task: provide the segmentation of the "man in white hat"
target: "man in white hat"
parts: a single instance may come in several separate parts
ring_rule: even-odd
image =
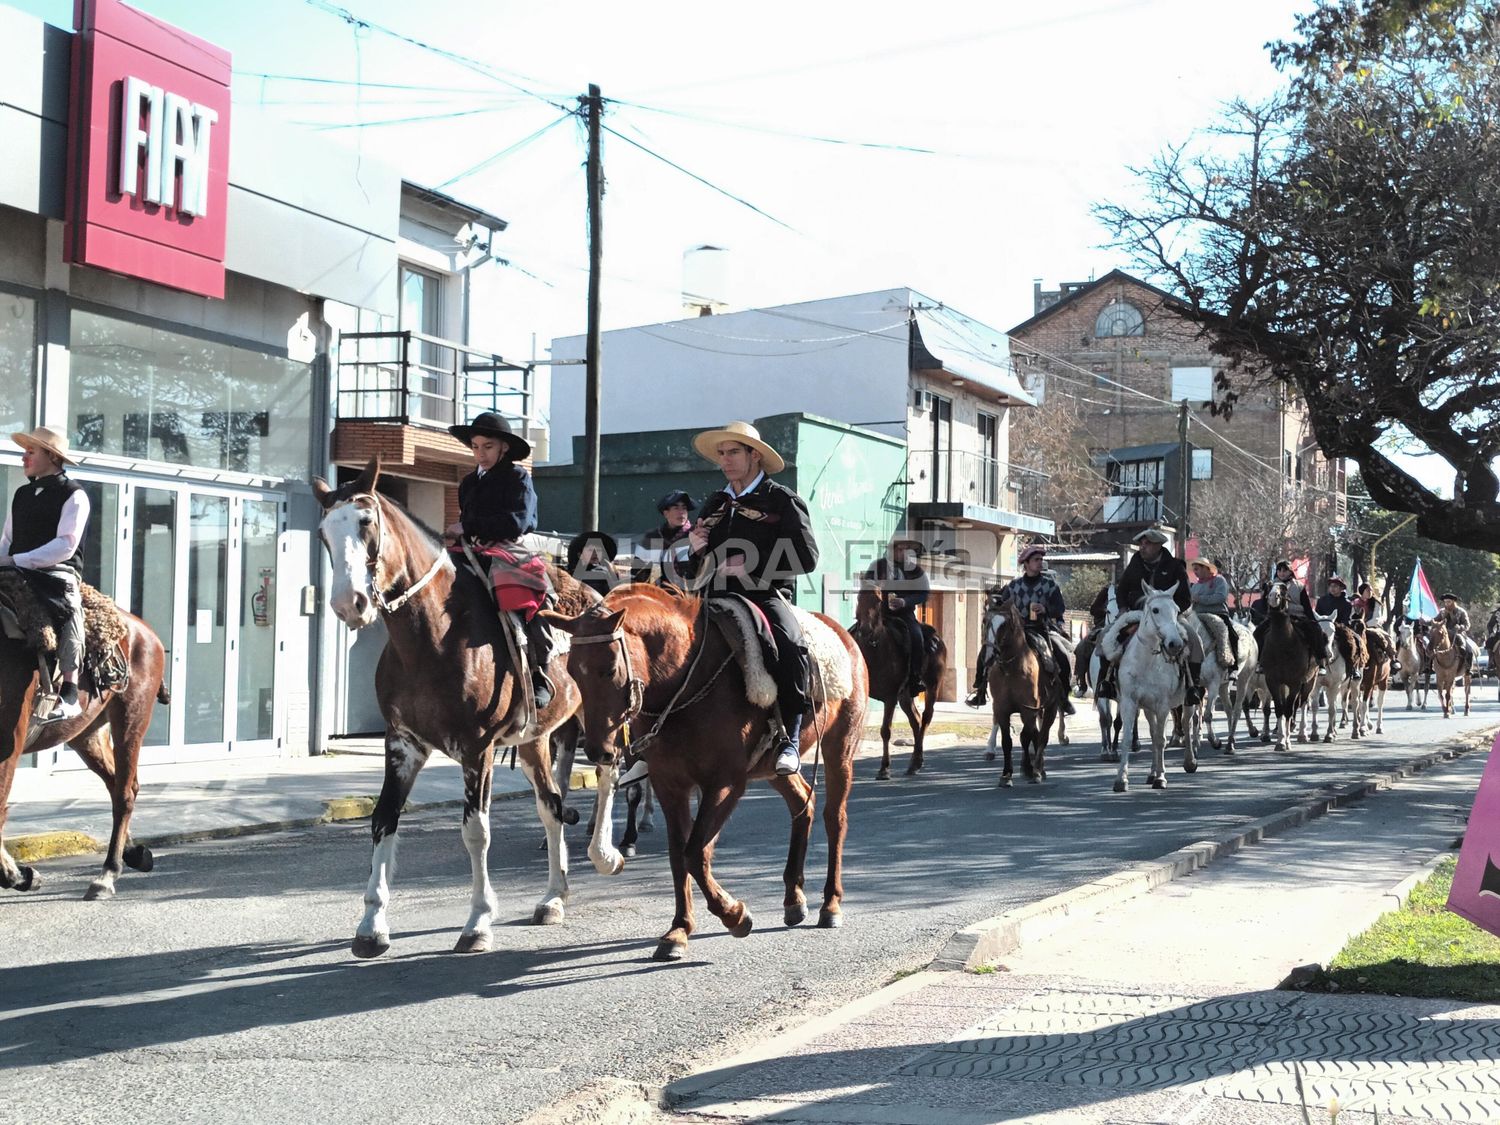
[[[91,507],[82,487],[67,477],[64,466],[74,463],[67,454],[68,438],[61,431],[44,426],[12,435],[12,440],[23,448],[22,465],[29,482],[15,492],[0,535],[0,565],[18,568],[40,600],[51,610],[57,630],[57,662],[63,681],[59,703],[44,721],[74,718],[82,713],[77,688],[84,641],[84,627],[79,559]]]
[[[693,557],[707,597],[737,594],[756,604],[767,616],[777,650],[778,707],[785,736],[775,748],[774,770],[783,777],[800,771],[800,732],[809,697],[810,663],[801,632],[790,605],[796,577],[814,570],[819,555],[806,502],[791,489],[770,478],[786,466],[783,459],[748,422],[736,421],[695,435],[693,445],[699,454],[718,465],[726,479],[726,486],[703,501],[699,519],[688,535]],[[622,785],[645,775],[639,762],[617,782]]]

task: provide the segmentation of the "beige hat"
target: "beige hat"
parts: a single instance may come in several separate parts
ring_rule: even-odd
[[[1133,537],[1133,543],[1152,543],[1160,545],[1168,544],[1168,537],[1159,528],[1146,528]]]
[[[68,439],[65,433],[47,426],[39,426],[29,432],[16,432],[11,435],[12,441],[24,449],[44,452],[65,464],[78,464],[67,453]]]
[[[717,464],[717,445],[724,441],[738,442],[760,452],[763,459],[763,470],[768,475],[773,475],[785,468],[785,461],[769,444],[762,440],[756,427],[745,421],[732,421],[722,428],[704,431],[695,436],[693,443],[695,450],[706,459]]]

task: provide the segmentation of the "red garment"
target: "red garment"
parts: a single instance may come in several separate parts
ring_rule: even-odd
[[[521,554],[497,545],[482,546],[475,545],[471,548],[476,555],[490,559],[489,576],[495,594],[498,607],[502,610],[521,613],[528,623],[543,606],[550,588],[545,559],[539,554]],[[464,553],[461,546],[449,549],[461,557]]]

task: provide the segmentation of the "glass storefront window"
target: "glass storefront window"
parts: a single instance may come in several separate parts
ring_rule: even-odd
[[[0,374],[0,432],[7,433],[32,429],[36,381],[36,302],[29,298],[0,291]]]
[[[309,471],[312,372],[309,364],[76,309],[71,316],[70,424],[75,449],[199,467],[287,477],[304,477]]]

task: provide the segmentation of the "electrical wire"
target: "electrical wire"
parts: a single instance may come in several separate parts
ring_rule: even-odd
[[[577,111],[571,111],[562,115],[517,141],[502,149],[467,169],[437,185],[437,190],[442,190],[473,175],[524,148],[570,118],[577,115]]]

